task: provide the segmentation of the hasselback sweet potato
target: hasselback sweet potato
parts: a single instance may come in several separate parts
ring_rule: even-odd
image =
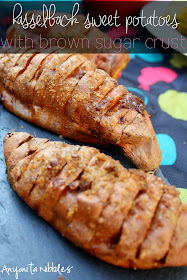
[[[34,210],[60,232],[64,236],[80,247],[97,257],[109,263],[127,268],[135,268],[146,269],[167,266],[187,266],[187,205],[181,205],[178,191],[172,186],[168,186],[159,178],[139,170],[126,170],[119,162],[91,147],[69,145],[60,141],[55,142],[44,139],[34,138],[28,133],[8,133],[4,139],[4,152],[9,181],[13,188],[25,201]]]
[[[83,56],[78,54],[62,54],[54,48],[53,53],[39,53],[35,50],[23,53],[19,52],[15,54],[7,53],[0,55],[0,89],[3,105],[10,111],[18,116],[39,126],[41,126],[65,137],[88,143],[107,143],[120,146],[137,167],[146,170],[154,170],[159,166],[161,159],[161,154],[154,130],[149,116],[145,110],[145,105],[138,97],[134,96],[127,91],[125,87],[119,86],[115,80],[102,70],[96,69],[94,64]]]
[[[109,48],[111,45],[111,40],[109,36],[94,26],[88,29],[85,29],[84,24],[86,18],[82,14],[75,16],[80,24],[72,25],[67,25],[65,28],[59,25],[55,24],[53,26],[47,25],[47,28],[43,27],[37,27],[33,29],[28,29],[24,30],[20,25],[15,24],[10,26],[7,32],[7,37],[10,42],[16,38],[24,39],[18,44],[23,44],[23,48],[25,48],[25,36],[32,39],[33,43],[29,38],[26,44],[28,48],[30,43],[30,48],[37,47],[41,48],[45,47],[50,52],[50,46],[57,46],[57,40],[62,40],[62,42],[67,39],[71,41],[71,43],[74,38],[77,47],[73,48],[74,44],[70,44],[69,48],[72,52],[81,53],[94,63],[96,67],[105,71],[111,76],[115,79],[117,79],[120,72],[122,70],[126,67],[130,60],[130,55],[129,57],[128,51],[123,48],[124,53],[118,53],[120,48],[114,47],[110,49]],[[43,12],[35,10],[30,10],[26,12],[27,14],[27,20],[30,21],[34,13],[35,16],[41,15],[43,18]],[[96,49],[96,44],[95,42],[97,38],[102,38],[102,42],[104,39],[106,44],[108,53],[104,53],[106,52],[105,47],[101,48],[100,45]],[[89,48],[85,46],[88,44],[78,44],[78,39],[81,43],[81,38],[87,38],[89,41]],[[64,14],[57,13],[57,15],[61,16]],[[61,52],[66,52],[62,48]],[[59,47],[63,48],[62,47],[59,42]],[[40,42],[40,37],[40,35],[42,39]],[[65,45],[62,43],[63,47]]]

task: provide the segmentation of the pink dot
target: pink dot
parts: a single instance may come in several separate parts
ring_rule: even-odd
[[[165,83],[170,83],[177,78],[177,73],[172,70],[168,68],[162,67],[146,67],[141,70],[141,75],[138,77],[139,87],[145,90],[150,90],[150,86],[160,81],[167,82]]]
[[[122,73],[121,71],[118,75],[118,78],[121,78],[122,77]]]
[[[132,37],[137,35],[138,33],[138,31],[134,28],[130,27],[128,28],[128,32],[126,35],[126,29],[124,25],[122,25],[118,27],[114,27],[110,28],[110,29],[107,33],[109,37],[111,37],[113,39],[123,37],[130,37],[128,36]]]
[[[10,16],[7,17],[2,19],[3,24],[6,25],[11,23],[12,21],[12,17]]]

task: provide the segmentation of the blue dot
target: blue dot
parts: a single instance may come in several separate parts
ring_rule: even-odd
[[[156,136],[159,143],[159,144],[161,151],[162,158],[161,165],[173,165],[175,163],[177,155],[176,146],[174,141],[169,135],[165,134],[157,134]]]
[[[162,54],[155,49],[150,49],[146,48],[145,44],[144,44],[141,42],[135,42],[134,45],[134,49],[131,49],[129,50],[130,54],[130,58],[133,59],[137,56],[138,57],[147,62],[153,63],[162,62],[164,57],[163,58],[163,54]]]
[[[146,106],[148,103],[148,99],[146,95],[140,90],[132,87],[126,87],[126,88],[128,91],[133,93],[133,92],[137,93],[142,96],[143,96],[144,100],[143,100]]]
[[[136,57],[136,54],[132,53],[130,53],[130,58],[133,59]]]
[[[138,54],[139,57],[143,60],[147,62],[154,63],[160,62],[163,61],[163,55],[159,53],[154,53],[156,54],[152,53],[154,54],[144,53],[146,54]]]

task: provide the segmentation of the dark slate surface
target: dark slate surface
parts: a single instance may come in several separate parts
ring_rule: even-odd
[[[0,198],[0,279],[3,280],[9,279],[10,280],[16,279],[17,275],[13,272],[8,274],[5,268],[30,268],[27,264],[33,263],[32,268],[37,267],[38,272],[33,275],[29,271],[24,273],[18,273],[18,279],[23,280],[57,280],[60,275],[58,272],[40,272],[40,267],[44,268],[46,264],[57,266],[58,264],[65,269],[72,266],[71,273],[63,272],[64,280],[112,280],[116,279],[123,280],[187,280],[187,268],[167,268],[155,270],[141,271],[136,271],[119,268],[103,262],[93,257],[77,248],[64,238],[61,237],[60,234],[44,221],[19,198],[17,194],[13,191],[8,182],[6,172],[6,168],[3,155],[3,137],[14,128],[17,131],[26,131],[39,137],[46,137],[52,140],[60,140],[57,136],[27,123],[11,114],[0,105],[0,191],[1,189]],[[132,166],[124,157],[119,149],[114,147],[103,147],[102,151],[111,155],[115,158],[120,160],[127,168]],[[162,175],[160,171],[156,173]]]

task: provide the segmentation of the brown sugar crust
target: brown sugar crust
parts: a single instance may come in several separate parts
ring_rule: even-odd
[[[145,110],[145,105],[139,98],[129,93],[125,87],[120,85],[104,71],[100,69],[96,69],[94,64],[84,56],[77,54],[63,54],[54,48],[50,54],[40,54],[37,50],[27,51],[23,54],[14,54],[6,53],[0,57],[0,89],[3,105],[11,112],[24,119],[53,132],[68,138],[88,143],[107,143],[120,146],[124,152],[134,163],[137,167],[147,171],[154,170],[160,165],[161,158],[161,154],[154,130],[149,116]]]

